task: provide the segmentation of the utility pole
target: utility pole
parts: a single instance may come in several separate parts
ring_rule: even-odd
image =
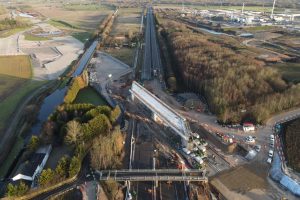
[[[242,10],[242,14],[244,14],[244,4],[243,2]]]
[[[274,10],[275,6],[276,0],[274,0],[273,3],[273,5],[271,15],[271,19],[273,19]]]

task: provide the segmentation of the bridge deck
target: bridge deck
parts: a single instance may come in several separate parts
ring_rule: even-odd
[[[186,140],[188,139],[189,134],[190,130],[187,122],[185,118],[183,117],[173,109],[163,102],[158,98],[139,84],[138,83],[134,81],[132,84],[131,91],[134,95],[150,109],[155,113],[174,130],[178,134]]]

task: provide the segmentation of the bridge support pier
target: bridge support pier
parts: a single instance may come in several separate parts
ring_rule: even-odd
[[[131,96],[131,100],[134,101],[135,100],[135,96],[132,91]]]

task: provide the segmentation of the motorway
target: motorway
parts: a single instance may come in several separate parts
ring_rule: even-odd
[[[144,80],[148,80],[152,79],[153,72],[154,70],[158,71],[161,70],[161,62],[160,53],[157,41],[155,27],[154,23],[153,10],[150,6],[147,11],[146,24],[145,37],[144,58],[144,63],[142,68],[142,72],[141,79]]]

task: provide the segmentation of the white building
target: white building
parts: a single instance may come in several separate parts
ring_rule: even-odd
[[[251,123],[244,123],[243,126],[243,131],[246,132],[255,131],[255,126]]]
[[[33,186],[35,178],[40,174],[44,167],[49,157],[49,155],[52,149],[52,147],[51,145],[47,145],[38,149],[29,159],[20,165],[12,179],[14,181],[20,181],[22,180],[26,182],[31,182],[31,186]]]

